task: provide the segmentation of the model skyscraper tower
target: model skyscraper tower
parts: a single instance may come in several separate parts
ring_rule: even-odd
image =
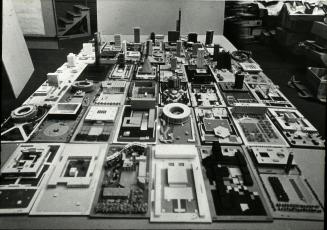
[[[134,27],[134,43],[140,43],[140,27]]]
[[[198,69],[204,68],[205,60],[204,61],[205,52],[204,48],[199,48],[197,51],[197,68],[200,68]]]
[[[181,32],[181,8],[179,8],[179,16],[177,21],[176,22],[176,31]]]
[[[212,30],[208,30],[210,31],[206,31],[206,38],[205,45],[209,45],[213,43],[213,39],[214,31]]]
[[[150,63],[149,58],[150,44],[152,44],[152,41],[150,40],[149,39],[146,43],[146,49],[145,53],[146,52],[144,56],[145,56],[144,58],[144,62],[140,70],[140,73],[152,73],[152,67]]]
[[[152,56],[153,46],[152,44],[152,40],[147,40],[146,43],[146,50],[147,48],[146,53],[147,55]]]
[[[120,48],[121,46],[121,35],[119,34],[115,34],[114,37],[115,47],[116,47]]]
[[[176,53],[177,57],[181,57],[182,51],[182,42],[183,41],[179,40],[178,39],[176,49]]]

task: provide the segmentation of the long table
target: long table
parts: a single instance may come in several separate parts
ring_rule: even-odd
[[[268,229],[301,229],[305,230],[310,229],[324,229],[324,222],[320,221],[281,220],[275,220],[267,223],[249,222],[214,222],[210,224],[199,224],[185,223],[181,224],[171,223],[152,223],[147,219],[118,219],[92,218],[85,216],[48,216],[6,215],[0,217],[0,229],[261,229],[259,230]],[[310,182],[317,194],[321,202],[324,203],[325,150],[311,152],[310,150],[299,150],[294,156],[295,160],[301,169],[303,173]],[[220,44],[226,51],[233,51],[237,49],[222,35],[214,35],[214,43]],[[8,152],[11,152],[6,145],[2,145],[1,162],[1,167],[9,156]],[[113,41],[113,35],[102,35],[103,41]],[[133,40],[133,35],[123,35],[121,40]],[[204,41],[205,35],[200,35],[197,40]],[[142,35],[141,41],[148,39],[148,36]]]

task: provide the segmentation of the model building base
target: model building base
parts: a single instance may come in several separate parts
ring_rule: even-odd
[[[157,83],[154,81],[149,81],[143,80],[145,81],[131,81],[128,95],[130,103],[132,107],[137,109],[140,108],[140,109],[153,108],[157,105],[158,92]]]
[[[235,88],[234,83],[232,82],[220,82],[219,85],[221,91],[223,96],[224,96],[227,106],[244,106],[255,105],[259,103],[248,88],[244,82],[242,88]]]
[[[77,128],[72,140],[78,142],[105,142],[112,141],[114,134],[115,122],[120,113],[119,107],[113,106],[90,106],[88,110],[85,114],[85,116]]]
[[[235,75],[231,71],[224,69],[217,69],[214,63],[211,63],[209,66],[213,74],[216,81],[217,82],[234,82],[235,80]]]
[[[101,169],[105,155],[106,148],[105,144],[79,144],[66,144],[53,172],[37,199],[30,214],[33,215],[89,215],[96,188],[98,183],[98,179],[100,175]]]
[[[113,68],[113,70],[109,76],[109,79],[122,80],[130,80],[132,75],[134,71],[135,66],[131,64],[127,64],[122,68],[120,68],[118,64]]]
[[[269,84],[248,84],[248,85],[250,89],[258,100],[259,101],[270,107],[290,108],[294,108],[294,104],[293,106],[290,101],[282,94],[280,90],[277,89],[275,85]]]
[[[199,133],[201,140],[202,144],[211,144],[215,141],[219,141],[220,143],[227,144],[236,144],[234,145],[242,144],[242,140],[228,112],[227,108],[195,108],[196,122],[198,126]]]
[[[1,143],[12,142],[26,142],[30,138],[32,134],[46,116],[51,106],[22,105],[24,106],[19,107],[12,111],[11,116],[7,119],[1,125]]]
[[[75,81],[87,65],[81,62],[76,62],[74,66],[69,66],[67,62],[57,69],[55,73],[49,73],[52,75],[56,75],[53,82],[48,76],[48,80],[43,83],[23,104],[29,104],[42,105],[46,104],[51,105],[57,103],[60,99],[68,90],[71,84],[71,82]]]
[[[21,144],[16,149],[1,169],[0,184],[0,214],[24,214],[29,213],[36,198],[52,170],[53,165],[62,149],[61,145],[57,144]]]
[[[202,157],[202,163],[204,166],[206,175],[204,179],[209,200],[209,204],[213,205],[214,210],[212,213],[214,221],[272,221],[272,219],[260,189],[256,180],[244,157],[244,153],[241,147],[231,146],[220,146],[216,141],[212,147],[202,147],[200,150]]]
[[[243,62],[239,63],[239,64],[243,71],[248,72],[261,72],[262,70],[258,64],[253,62],[254,63],[248,62]]]
[[[160,46],[153,46],[153,51],[152,55],[150,59],[150,63],[152,64],[161,65],[165,64],[166,60],[166,55],[164,51],[162,51]]]
[[[281,109],[269,108],[268,113],[273,122],[274,122],[291,146],[296,147],[321,148],[325,148],[325,141],[315,128],[299,111],[291,109]]]
[[[100,182],[91,213],[91,217],[120,218],[149,218],[149,178],[151,153],[151,149],[145,145],[133,144],[124,146],[122,145],[111,145],[106,156],[105,163],[103,167],[102,178]]]
[[[196,144],[196,129],[194,125],[194,116],[191,109],[184,104],[176,103],[171,103],[162,108],[159,108],[158,129],[158,138],[160,143],[165,144]],[[181,118],[180,122],[177,121],[176,117],[184,114],[185,112],[185,120]],[[172,113],[171,110],[175,110]]]
[[[242,107],[244,108],[239,107],[235,107],[230,109],[231,114],[234,122],[246,146],[268,146],[283,147],[287,147],[288,145],[287,143],[268,117],[266,113],[266,107]]]
[[[272,203],[273,214],[274,218],[289,219],[320,220],[324,220],[324,214],[323,210],[321,206],[316,199],[314,194],[312,192],[308,181],[304,178],[298,175],[277,175],[261,174],[260,176],[264,187],[269,195],[270,199]],[[285,193],[285,200],[278,197],[280,193]]]
[[[167,82],[161,82],[160,87],[160,104],[163,106],[170,103],[182,103],[186,105],[190,105],[190,98],[188,92],[188,87],[187,83],[183,82],[175,76],[174,77],[170,77]]]
[[[122,115],[116,133],[114,142],[121,143],[119,142],[128,143],[133,141],[140,142],[156,142],[156,119],[157,113],[156,108],[144,109],[136,109],[129,106],[124,106]]]
[[[186,74],[189,82],[191,83],[200,84],[207,84],[215,81],[214,77],[210,69],[207,65],[202,69],[198,69],[196,65],[184,65]]]
[[[92,102],[99,90],[101,85],[100,83],[88,80],[85,80],[81,81],[77,81],[73,82],[71,88],[64,94],[60,100],[61,103],[78,103],[82,101],[83,105],[87,106]]]
[[[314,220],[324,220],[324,210],[317,196],[312,187],[307,180],[301,173],[301,170],[293,170],[297,166],[295,162],[284,167],[280,167],[280,163],[279,161],[275,164],[263,165],[258,163],[261,156],[265,156],[269,158],[275,158],[275,153],[271,151],[268,151],[264,148],[248,147],[248,158],[252,157],[254,167],[257,169],[259,178],[261,181],[270,202],[273,217],[277,219],[291,219]],[[278,158],[284,158],[282,153],[280,148]],[[297,149],[292,149],[291,154],[296,154]],[[275,168],[279,168],[278,172]]]
[[[126,97],[124,94],[110,94],[101,92],[95,99],[94,102],[95,105],[105,105],[112,106],[123,105]]]
[[[148,73],[143,73],[142,70],[142,66],[139,66],[137,69],[137,74],[136,72],[135,79],[138,80],[155,80],[157,76],[157,68],[153,66],[151,67],[152,69],[152,71]]]
[[[167,63],[164,65],[160,65],[160,82],[167,82],[170,77],[176,76],[182,82],[187,82],[187,77],[185,71],[184,66],[185,60],[182,58],[177,57],[177,62],[176,69],[174,70],[171,69],[171,64]]]
[[[58,102],[60,98],[64,95],[69,88],[69,84],[61,85],[60,86],[60,87],[53,86],[49,86],[49,85],[45,83],[45,84],[40,86],[40,87],[23,103],[27,105],[29,104],[42,105],[46,103],[47,104],[54,104]]]
[[[272,173],[277,173],[286,168],[288,159],[289,157],[292,153],[292,149],[288,148],[281,148],[259,147],[251,147],[252,152],[251,156],[256,165],[261,166],[256,169],[261,173],[269,172]],[[296,166],[294,159],[292,159],[291,166]],[[294,167],[296,172],[297,174],[298,172],[298,168]]]
[[[198,107],[196,106],[203,107],[221,107],[226,106],[224,101],[215,83],[211,83],[213,84],[190,84],[190,93],[192,105],[194,107]]]
[[[138,51],[126,51],[125,58],[126,62],[139,62],[141,58],[141,53]]]
[[[97,94],[94,99],[93,104],[98,105],[107,105],[112,106],[123,105],[125,101],[127,91],[129,84],[128,82],[120,80],[110,80],[108,81],[103,81],[101,85],[101,91],[97,93]]]
[[[246,74],[244,80],[248,85],[251,84],[272,84],[271,80],[262,72],[258,73],[250,73]]]
[[[152,173],[151,178],[153,184],[151,192],[151,213],[150,222],[200,222],[211,223],[211,217],[206,194],[197,150],[195,146],[187,145],[156,145],[152,160]]]
[[[50,112],[33,134],[31,138],[31,142],[69,142],[73,135],[76,128],[86,109],[85,107],[80,104],[70,103],[70,105],[74,105],[78,107],[69,107],[72,109],[67,112],[67,110],[60,112],[57,110],[50,114]]]

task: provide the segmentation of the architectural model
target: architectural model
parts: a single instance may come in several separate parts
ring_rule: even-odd
[[[220,143],[229,144],[243,144],[242,140],[234,123],[227,109],[225,108],[205,108],[199,107],[194,109],[196,117],[196,121],[198,128],[201,141],[202,144],[211,144],[215,141],[219,141]]]
[[[103,162],[105,157],[106,145],[104,144],[89,144],[85,145],[75,144],[66,144],[58,160],[55,164],[56,166],[37,199],[31,212],[32,215],[89,215],[91,208],[92,202],[98,182]]]
[[[191,108],[183,104],[179,103],[172,103],[167,105],[162,108],[159,108],[158,127],[158,138],[161,144],[195,144],[197,139],[196,136],[196,132],[194,122],[194,116]]]
[[[151,148],[142,144],[135,143],[124,146],[122,145],[111,145],[106,156],[103,168],[103,177],[98,187],[98,191],[94,201],[94,205],[91,214],[94,217],[145,218],[149,217],[149,188],[150,162]]]
[[[207,198],[203,181],[202,172],[196,147],[191,145],[156,145],[152,160],[152,173],[151,178],[153,185],[151,193],[151,203],[152,205],[150,221],[153,222],[211,222],[211,218]]]
[[[291,146],[298,147],[325,148],[325,140],[321,137],[316,129],[299,111],[291,109],[281,109],[269,108],[268,110],[271,118],[276,125],[281,131],[285,138]]]
[[[202,158],[202,163],[205,169],[205,179],[206,189],[209,199],[209,204],[213,205],[215,212],[212,214],[215,221],[231,220],[254,221],[272,221],[269,211],[257,182],[244,156],[244,153],[241,147],[237,146],[220,146],[219,142],[213,142],[212,147],[204,147],[200,149]]]
[[[35,200],[42,189],[45,182],[51,173],[59,155],[62,150],[62,145],[58,144],[20,144],[5,163],[1,169],[0,182],[1,180],[0,189],[0,214],[24,214],[29,213]]]
[[[288,146],[287,143],[274,125],[269,118],[267,114],[267,109],[264,107],[258,106],[260,107],[234,107],[229,110],[232,116],[234,122],[236,126],[239,131],[244,143],[248,146],[276,146],[274,147]]]
[[[254,166],[258,172],[258,175],[267,194],[271,207],[273,217],[280,219],[295,219],[316,220],[320,220],[324,218],[324,212],[323,207],[313,188],[302,174],[300,169],[297,165],[295,161],[293,161],[293,155],[298,153],[296,149],[285,149],[281,148],[275,149],[271,149],[263,147],[249,147],[248,150],[249,154],[248,157],[252,157],[253,159]],[[310,150],[314,152],[318,150]],[[265,158],[265,162],[261,161]]]

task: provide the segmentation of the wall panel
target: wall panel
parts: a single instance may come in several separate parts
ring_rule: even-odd
[[[149,34],[152,32],[166,34],[168,30],[175,30],[178,17],[178,9],[181,8],[182,12],[181,28],[182,34],[186,34],[190,32],[196,32],[200,34],[205,34],[206,30],[211,29],[215,31],[215,34],[223,34],[224,11],[225,3],[224,1],[211,0],[97,0],[98,30],[104,34],[113,34],[117,33],[126,34],[133,34],[133,27],[140,26],[142,34]]]
[[[3,3],[3,17],[2,40],[2,57],[3,63],[14,93],[17,98],[26,84],[30,77],[34,71],[34,67],[28,50],[24,39],[22,31],[19,25],[13,5],[11,0],[4,0]]]

